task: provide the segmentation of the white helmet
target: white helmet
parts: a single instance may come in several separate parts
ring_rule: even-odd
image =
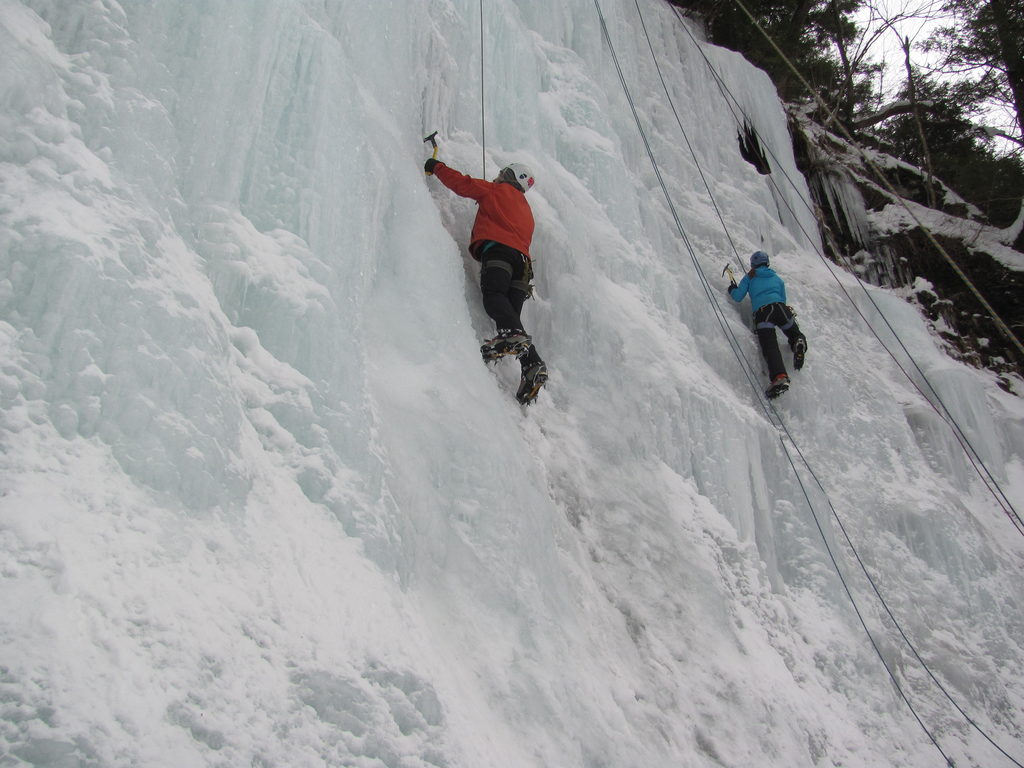
[[[526,164],[518,163],[510,163],[499,171],[499,177],[507,180],[520,188],[523,193],[527,192],[533,187],[535,180],[532,172]]]

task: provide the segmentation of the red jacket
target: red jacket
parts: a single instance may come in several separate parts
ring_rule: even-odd
[[[531,209],[522,191],[508,183],[496,183],[470,177],[439,162],[433,169],[433,174],[447,187],[458,195],[476,200],[479,206],[471,234],[470,251],[477,259],[476,250],[482,241],[492,240],[518,250],[528,257],[535,225]]]

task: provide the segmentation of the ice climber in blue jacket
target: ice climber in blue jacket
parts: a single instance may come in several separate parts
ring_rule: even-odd
[[[786,336],[793,354],[793,363],[796,370],[802,368],[807,347],[807,341],[797,325],[792,309],[788,306],[784,281],[769,266],[769,257],[764,251],[755,251],[750,258],[750,270],[737,285],[730,275],[729,296],[738,303],[749,293],[752,306],[754,330],[769,370],[770,385],[765,394],[771,399],[788,390],[789,380],[778,344],[775,328],[781,329]]]

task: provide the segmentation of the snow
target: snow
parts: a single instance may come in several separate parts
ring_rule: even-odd
[[[1024,495],[1024,406],[989,375],[949,360],[911,304],[829,268],[807,235],[817,229],[790,148],[785,114],[768,79],[737,55],[695,42],[666,3],[601,0],[618,59],[687,240],[681,237],[621,88],[592,3],[484,3],[486,144],[480,138],[480,4],[470,0],[234,3],[1,0],[0,5],[0,601],[0,763],[6,766],[816,766],[938,766],[942,758],[916,717],[958,766],[1009,765],[1024,760],[1024,615],[1019,586],[1024,540],[970,462],[923,382],[928,381],[1018,512]],[[526,411],[514,402],[515,366],[484,367],[477,348],[492,327],[479,304],[476,265],[464,252],[475,207],[423,175],[424,135],[437,129],[443,160],[478,177],[516,159],[533,167],[537,293],[524,318],[552,372],[538,403]],[[728,302],[720,273],[758,248],[771,253],[810,341],[808,363],[770,410],[748,308]],[[715,80],[720,77],[782,172],[798,183],[774,187],[739,156],[736,113]],[[689,152],[650,55],[645,25],[693,153]],[[913,383],[899,370],[908,352],[891,341],[894,330],[914,356]],[[915,708],[901,700],[879,654]]]

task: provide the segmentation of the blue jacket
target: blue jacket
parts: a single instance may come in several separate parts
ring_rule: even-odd
[[[765,305],[777,302],[786,303],[786,292],[784,282],[771,268],[762,266],[757,268],[752,279],[749,273],[742,278],[736,288],[729,290],[729,295],[734,301],[739,302],[749,293],[753,311],[755,312]]]

